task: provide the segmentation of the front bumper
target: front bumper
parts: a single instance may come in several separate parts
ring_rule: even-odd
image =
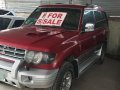
[[[57,69],[53,70],[43,70],[35,69],[31,69],[28,71],[24,71],[22,70],[18,72],[18,81],[19,81],[21,85],[31,88],[47,88],[52,86],[54,82],[57,75],[58,70]]]
[[[4,82],[13,86],[20,88],[24,87],[35,88],[48,88],[52,86],[53,85],[58,72],[58,69],[51,70],[37,69],[30,68],[29,70],[24,69],[26,68],[19,69],[21,65],[24,62],[21,60],[19,60],[5,56],[0,55],[0,72],[3,72],[1,73],[0,74],[2,74],[2,80],[0,77],[0,81]],[[5,61],[10,60],[15,61],[11,63]]]

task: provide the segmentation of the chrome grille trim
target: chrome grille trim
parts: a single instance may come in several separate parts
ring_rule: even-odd
[[[24,59],[26,51],[27,50],[17,48],[4,45],[0,45],[0,54],[11,57],[19,59]]]
[[[10,71],[12,70],[12,67],[14,63],[12,63],[0,60],[0,68]]]
[[[3,55],[0,54],[0,59],[3,60],[4,64],[0,63],[0,68],[6,70],[10,71],[12,73],[10,73],[12,78],[16,78],[17,76],[18,69],[22,62],[23,64],[24,60],[21,60],[16,58]],[[8,62],[6,61],[4,61],[4,59],[9,60]],[[8,63],[9,65],[10,66],[7,65]],[[11,66],[10,64],[11,62]],[[9,63],[9,61],[10,61],[10,62]]]

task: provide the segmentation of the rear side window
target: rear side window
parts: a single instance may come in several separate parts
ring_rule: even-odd
[[[84,11],[83,22],[83,31],[85,29],[85,25],[88,23],[92,23],[95,24],[95,22],[94,15],[92,10],[86,10]]]
[[[12,28],[18,27],[22,25],[24,21],[25,20],[16,20],[13,25]]]
[[[103,20],[107,20],[107,16],[105,12],[101,12],[102,18]]]
[[[11,21],[11,19],[7,18],[0,18],[0,30],[2,30],[7,29],[7,28]]]
[[[108,23],[107,18],[105,12],[99,11],[94,11],[95,21],[95,28],[107,28],[108,27]]]
[[[102,20],[102,17],[101,12],[97,11],[94,11],[94,15],[95,15],[96,22],[98,22]]]

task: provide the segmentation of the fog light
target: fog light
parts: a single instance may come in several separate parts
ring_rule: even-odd
[[[22,75],[21,77],[21,81],[24,82],[30,82],[32,79],[32,77],[28,76],[26,76]]]

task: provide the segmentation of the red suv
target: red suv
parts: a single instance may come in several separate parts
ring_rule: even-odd
[[[0,80],[11,85],[21,88],[21,87],[38,88],[44,88],[48,90],[70,90],[73,78],[77,78],[90,66],[96,62],[102,65],[104,58],[105,50],[107,42],[108,25],[108,21],[105,13],[101,7],[95,6],[67,5],[60,5],[43,5],[38,7],[27,19],[22,27],[10,29],[11,30],[5,30],[0,33]]]

